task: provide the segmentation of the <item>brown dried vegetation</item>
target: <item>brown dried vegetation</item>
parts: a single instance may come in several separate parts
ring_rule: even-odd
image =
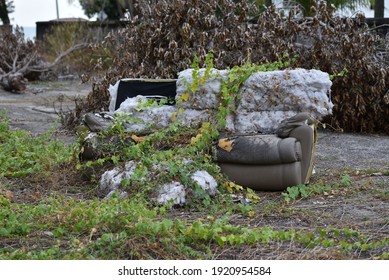
[[[177,77],[178,72],[190,67],[194,55],[199,56],[200,64],[204,62],[207,53],[212,50],[215,58],[214,67],[221,69],[243,64],[248,59],[255,63],[264,63],[282,59],[286,53],[289,58],[294,58],[291,67],[314,68],[336,75],[346,68],[347,74],[342,77],[334,77],[331,97],[335,104],[334,113],[328,121],[333,127],[346,131],[367,132],[380,132],[389,133],[389,125],[386,121],[389,117],[388,95],[389,83],[388,61],[379,55],[388,51],[388,46],[384,44],[383,39],[371,32],[365,23],[363,15],[358,15],[354,18],[341,18],[333,15],[333,11],[322,2],[314,12],[314,16],[300,19],[293,16],[293,10],[287,18],[276,12],[273,6],[260,15],[257,9],[246,1],[235,2],[230,0],[192,1],[175,0],[171,1],[166,0],[151,4],[142,1],[137,8],[141,17],[135,17],[126,27],[115,34],[110,34],[106,40],[110,42],[114,41],[118,44],[113,66],[107,73],[104,79],[94,84],[93,89],[88,99],[89,111],[107,109],[109,97],[107,90],[109,85],[124,77],[171,78]],[[384,52],[379,52],[378,46],[382,49],[384,45]]]
[[[24,77],[31,72],[30,69],[36,65],[40,59],[37,46],[32,40],[24,40],[23,30],[16,28],[15,32],[7,31],[0,32],[0,86],[6,90],[23,91],[26,87],[27,82]]]

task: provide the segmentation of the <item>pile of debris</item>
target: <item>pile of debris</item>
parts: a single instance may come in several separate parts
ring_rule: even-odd
[[[199,86],[197,92],[190,92],[187,85],[193,83],[193,69],[188,69],[179,73],[174,93],[176,103],[161,102],[161,95],[156,99],[156,95],[148,96],[136,91],[120,104],[116,102],[119,95],[129,93],[120,92],[120,83],[137,82],[145,82],[137,80],[122,80],[110,87],[111,100],[109,112],[93,114],[87,114],[84,119],[91,132],[84,141],[84,156],[96,157],[100,154],[98,150],[104,150],[99,132],[107,130],[116,118],[121,118],[126,132],[130,134],[145,135],[164,128],[175,122],[179,122],[184,126],[196,126],[203,122],[214,122],[220,102],[221,85],[228,77],[229,71],[212,69],[212,75],[204,84]],[[225,128],[229,135],[242,134],[274,134],[283,120],[290,118],[301,112],[306,112],[316,119],[320,119],[332,112],[333,105],[329,96],[332,83],[328,74],[317,70],[298,69],[281,71],[257,72],[250,76],[241,87],[239,93],[240,97],[234,113],[227,116]],[[117,191],[125,195],[125,191],[121,187],[121,183],[124,178],[129,181],[138,162],[130,161],[122,168],[117,167],[104,173],[101,179],[100,188],[102,194],[108,196]],[[163,205],[170,201],[174,204],[185,204],[185,186],[181,182],[174,181],[156,187],[152,200]],[[217,182],[210,174],[203,170],[199,170],[193,174],[188,174],[198,185],[210,195],[215,195],[217,191]],[[149,171],[149,176],[153,177],[153,173],[159,173],[161,166],[153,166]],[[136,139],[129,139],[128,145],[136,144]],[[200,69],[200,74],[204,75],[205,69]],[[115,141],[110,141],[111,147]]]

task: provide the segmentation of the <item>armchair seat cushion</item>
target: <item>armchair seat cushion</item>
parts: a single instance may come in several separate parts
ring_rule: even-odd
[[[292,163],[269,165],[247,165],[231,163],[218,163],[221,169],[228,177],[232,181],[242,186],[250,188],[254,190],[263,191],[280,191],[284,190],[288,187],[300,184],[302,180],[301,175],[301,161]]]
[[[230,163],[250,165],[269,165],[289,163],[293,163],[302,159],[302,154],[300,142],[295,138],[280,138],[275,135],[254,135],[250,136],[242,136],[232,140],[233,142],[233,149],[229,152],[222,149],[218,149],[218,163]]]

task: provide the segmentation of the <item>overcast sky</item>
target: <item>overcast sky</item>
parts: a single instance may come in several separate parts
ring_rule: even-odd
[[[10,15],[11,21],[13,25],[17,25],[25,27],[34,27],[37,21],[47,21],[51,20],[56,19],[57,15],[56,10],[56,0],[14,0],[15,8],[15,12]],[[59,16],[60,18],[77,17],[87,18],[84,14],[79,4],[78,0],[74,0],[73,4],[69,4],[67,0],[58,0]],[[385,0],[385,17],[389,17],[389,0]],[[366,17],[373,17],[373,11],[364,9]]]
[[[57,18],[56,5],[56,0],[13,0],[15,7],[15,13],[10,14],[11,24],[27,27],[26,26],[34,27],[37,21],[47,21],[52,20]],[[59,18],[78,17],[87,18],[84,14],[77,0],[73,1],[73,4],[69,4],[67,0],[58,0]]]

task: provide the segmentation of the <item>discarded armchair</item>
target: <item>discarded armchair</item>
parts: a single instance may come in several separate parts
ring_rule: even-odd
[[[329,97],[331,82],[328,74],[320,71],[299,69],[282,71],[260,72],[252,74],[241,87],[239,92],[240,98],[236,107],[235,115],[227,116],[226,135],[230,135],[225,139],[219,139],[230,143],[229,149],[224,149],[222,144],[217,149],[216,162],[228,178],[235,183],[255,190],[272,191],[279,191],[295,185],[308,183],[312,172],[316,138],[315,120],[331,113],[333,105]],[[166,127],[173,121],[172,114],[185,126],[198,125],[199,122],[211,121],[220,103],[219,96],[222,81],[227,78],[227,71],[220,70],[194,93],[188,93],[187,84],[192,82],[192,69],[180,72],[177,80],[153,80],[125,79],[110,87],[111,100],[108,113],[92,114],[85,115],[85,122],[92,132],[102,130],[112,121],[114,113],[129,114],[134,118],[139,119],[140,123],[126,123],[125,127],[130,133],[146,135],[150,123],[155,130]],[[100,141],[93,136],[86,139],[82,156],[98,157],[97,146],[101,146]],[[141,110],[137,108],[140,101],[150,98],[160,100],[161,97],[169,100],[156,107],[146,107]],[[112,146],[108,145],[102,152],[110,153]],[[181,101],[178,106],[175,101]],[[127,144],[132,144],[130,138]],[[110,143],[116,143],[111,139]]]
[[[275,134],[271,134],[265,135],[261,134],[243,135],[238,135],[229,139],[233,149],[228,151],[219,146],[217,152],[217,161],[223,171],[228,177],[232,181],[240,185],[251,188],[255,190],[272,191],[279,191],[291,186],[295,185],[308,183],[312,171],[316,138],[314,124],[309,120],[309,115],[305,113],[301,113],[281,123]]]

